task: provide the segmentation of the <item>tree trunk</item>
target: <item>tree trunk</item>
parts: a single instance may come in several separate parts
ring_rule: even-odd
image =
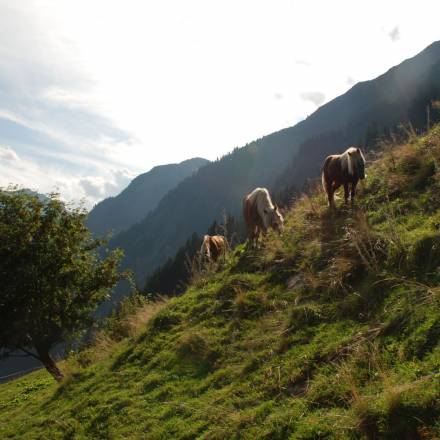
[[[58,367],[55,362],[50,355],[49,351],[49,347],[44,344],[35,344],[35,348],[37,352],[39,360],[41,361],[49,373],[53,376],[55,380],[59,382],[63,379],[63,375],[61,371]]]

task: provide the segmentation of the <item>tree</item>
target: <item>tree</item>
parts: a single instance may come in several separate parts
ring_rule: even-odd
[[[0,348],[5,356],[21,351],[40,360],[52,376],[59,381],[63,376],[50,354],[52,348],[87,329],[93,320],[93,311],[125,274],[119,272],[118,267],[122,254],[120,250],[114,250],[101,260],[96,250],[103,244],[103,240],[94,240],[84,224],[86,212],[82,207],[73,209],[60,200],[57,194],[52,194],[45,198],[10,188],[6,190],[0,189]]]

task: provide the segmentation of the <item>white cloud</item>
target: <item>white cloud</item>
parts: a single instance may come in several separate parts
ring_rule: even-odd
[[[296,60],[295,63],[296,64],[302,66],[309,67],[313,64],[308,61],[304,60]]]
[[[400,38],[400,33],[399,28],[400,27],[396,26],[388,33],[388,35],[393,42],[395,42],[399,40]]]
[[[133,173],[125,169],[121,169],[117,170],[111,170],[109,175],[105,177],[101,176],[87,176],[79,179],[78,183],[83,189],[85,197],[95,203],[103,198],[116,195],[126,187],[131,180],[135,177]]]
[[[20,160],[18,156],[14,150],[8,146],[4,146],[0,145],[0,158],[1,160],[10,161],[18,161]]]
[[[79,182],[80,186],[82,187],[86,195],[94,199],[98,199],[103,197],[105,193],[105,181],[102,177],[98,176],[90,176],[80,179]]]
[[[312,102],[314,105],[319,106],[325,101],[325,94],[321,92],[317,91],[312,91],[310,92],[304,92],[300,94],[301,99]]]
[[[27,158],[19,158],[13,150],[8,147],[0,146],[0,187],[6,187],[13,185],[33,190],[44,194],[55,191],[61,193],[63,200],[77,204],[84,203],[86,208],[90,208],[103,198],[115,195],[122,191],[136,175],[127,169],[112,169],[108,170],[102,169],[97,170],[95,175],[90,175],[79,177],[74,171],[62,172],[56,167],[47,167]]]

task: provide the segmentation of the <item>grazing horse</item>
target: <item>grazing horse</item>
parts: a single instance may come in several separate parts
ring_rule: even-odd
[[[202,261],[215,262],[222,254],[225,258],[228,247],[227,239],[223,236],[217,235],[212,236],[208,235],[205,235],[202,244],[200,252],[201,258]]]
[[[334,207],[334,193],[342,184],[344,187],[344,193],[345,203],[347,203],[349,198],[349,187],[351,184],[351,203],[353,204],[356,191],[356,187],[360,179],[365,179],[365,159],[360,148],[350,147],[343,154],[327,156],[322,169],[322,184],[328,198],[329,207]]]
[[[256,245],[261,232],[265,234],[270,227],[280,232],[283,227],[284,220],[276,204],[272,202],[270,195],[267,189],[263,188],[256,188],[243,199],[243,213],[248,233],[248,237],[252,245]]]

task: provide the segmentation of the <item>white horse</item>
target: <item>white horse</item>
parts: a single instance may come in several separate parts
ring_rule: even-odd
[[[256,188],[243,199],[243,213],[247,228],[249,241],[250,240],[251,244],[256,245],[261,232],[265,234],[270,227],[278,231],[281,231],[283,227],[284,221],[283,217],[279,211],[277,205],[272,202],[269,192],[266,188]]]

